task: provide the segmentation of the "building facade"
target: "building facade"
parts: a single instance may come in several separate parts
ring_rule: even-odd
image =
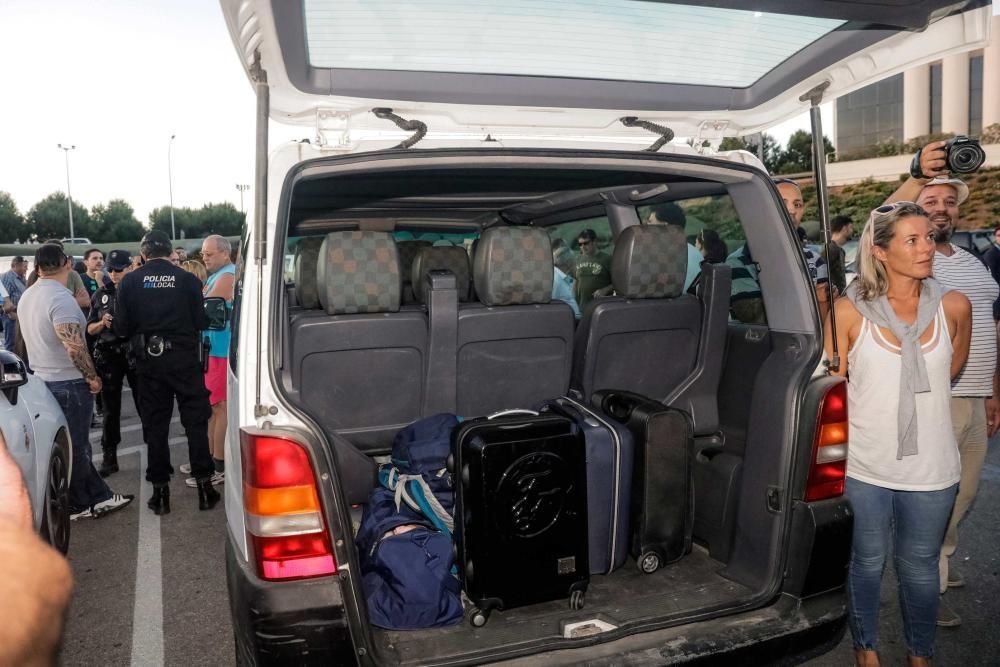
[[[846,154],[885,141],[903,142],[916,137],[939,132],[978,136],[983,128],[1000,122],[1000,16],[992,16],[990,45],[981,50],[949,56],[940,61],[916,67],[841,97],[834,104],[834,144],[838,154]]]

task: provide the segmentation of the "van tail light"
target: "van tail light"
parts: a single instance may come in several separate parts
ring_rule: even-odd
[[[842,381],[829,388],[820,404],[813,446],[813,456],[810,466],[805,496],[805,501],[816,501],[843,495],[845,486],[848,443],[847,383]]]
[[[323,516],[314,472],[306,448],[294,440],[283,436],[261,436],[242,431],[241,445],[244,491],[243,496],[247,530],[256,560],[258,576],[267,580],[291,580],[336,574],[337,567],[327,526]]]

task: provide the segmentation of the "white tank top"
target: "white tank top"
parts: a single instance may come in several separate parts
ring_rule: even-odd
[[[848,356],[848,376],[849,441],[847,475],[863,482],[891,489],[909,491],[941,490],[958,482],[960,477],[960,459],[952,428],[950,405],[951,391],[950,366],[953,352],[942,305],[934,321],[932,338],[922,346],[931,391],[915,394],[918,431],[918,454],[897,459],[898,439],[897,421],[901,366],[900,348],[886,340],[877,326],[863,318],[860,334]]]

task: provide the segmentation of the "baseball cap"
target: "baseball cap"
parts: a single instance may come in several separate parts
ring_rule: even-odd
[[[940,185],[947,185],[952,187],[956,190],[959,206],[969,198],[969,187],[960,179],[948,176],[938,176],[925,183],[924,187]]]
[[[132,257],[129,251],[120,249],[116,249],[111,251],[108,255],[106,263],[107,267],[111,270],[118,271],[122,270],[128,267],[132,261]]]

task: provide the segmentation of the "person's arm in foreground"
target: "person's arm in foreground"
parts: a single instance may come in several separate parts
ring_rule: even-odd
[[[1000,322],[997,325],[997,349],[998,363],[993,376],[993,383],[992,396],[986,400],[986,409],[988,425],[988,437],[995,435],[1000,429]]]
[[[838,354],[840,361],[839,369],[830,371],[834,375],[846,377],[848,372],[847,363],[847,356],[854,339],[855,333],[860,324],[861,317],[851,301],[847,298],[835,300],[833,307],[836,311]],[[823,325],[824,347],[827,360],[833,360],[833,337],[828,314]]]
[[[967,297],[960,292],[953,290],[946,293],[942,299],[951,337],[953,350],[951,365],[951,378],[953,379],[961,372],[968,358],[971,341],[972,314],[971,305]]]
[[[101,391],[101,381],[97,373],[90,355],[82,330],[77,322],[55,324],[55,330],[56,334],[66,350],[75,367],[80,371],[89,386],[91,393],[96,394]]]
[[[882,203],[888,204],[900,201],[915,201],[928,180],[948,173],[947,169],[946,152],[944,148],[946,141],[936,141],[928,144],[921,149],[920,164],[920,169],[925,178],[915,178],[911,176]]]
[[[39,667],[55,664],[73,584],[70,569],[65,559],[34,533],[29,499],[19,469],[7,451],[6,443],[0,432],[0,569],[4,573],[0,580],[0,605],[3,609],[3,621],[0,625],[0,665]]]

